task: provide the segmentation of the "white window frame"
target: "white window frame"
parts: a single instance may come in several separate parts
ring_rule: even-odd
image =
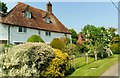
[[[27,18],[31,18],[32,16],[31,12],[26,11],[25,14],[26,19]]]
[[[18,27],[18,32],[20,33],[25,32],[23,33],[27,33],[27,28],[26,27]],[[20,32],[20,28],[22,29]]]

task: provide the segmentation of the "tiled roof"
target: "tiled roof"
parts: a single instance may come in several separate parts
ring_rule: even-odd
[[[70,33],[66,27],[57,19],[53,13],[52,14],[47,12],[40,9],[38,9],[28,5],[21,2],[18,2],[18,4],[4,17],[2,17],[2,20],[0,20],[1,23],[12,25],[18,26],[22,26],[25,27],[38,29],[51,31],[65,33]],[[32,13],[32,18],[26,18],[24,15],[25,11],[28,11]],[[45,21],[45,17],[49,17],[51,21],[51,23],[46,23]]]

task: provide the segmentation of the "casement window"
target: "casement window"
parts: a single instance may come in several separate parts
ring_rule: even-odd
[[[26,33],[27,32],[27,28],[23,27],[19,27],[18,32],[25,32]]]
[[[46,36],[51,36],[51,32],[50,31],[46,31],[45,35],[46,33]]]
[[[51,22],[50,18],[46,17],[45,19],[45,23],[49,23],[47,24],[51,23]]]
[[[26,11],[25,14],[26,19],[27,18],[31,18],[32,16],[31,12]]]
[[[38,35],[42,34],[41,33],[40,29],[39,31],[38,29]]]

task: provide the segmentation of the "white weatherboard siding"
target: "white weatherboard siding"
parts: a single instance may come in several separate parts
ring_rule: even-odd
[[[13,44],[16,42],[26,42],[29,37],[36,34],[37,35],[39,35],[46,43],[50,43],[54,38],[60,38],[65,36],[65,34],[63,33],[51,32],[51,36],[47,35],[49,36],[46,36],[46,31],[40,30],[39,29],[40,33],[41,34],[38,34],[38,30],[36,29],[27,28],[27,32],[18,32],[19,27],[17,26],[10,26],[10,34],[9,32],[10,36],[9,40],[10,38],[10,43]],[[8,40],[8,26],[7,25],[4,25],[0,26],[0,40]],[[67,34],[67,37],[71,39],[71,35],[69,34]]]
[[[8,26],[3,24],[0,24],[0,40],[8,40]]]

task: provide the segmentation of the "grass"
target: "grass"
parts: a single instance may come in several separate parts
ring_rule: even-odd
[[[73,76],[99,76],[114,64],[118,61],[118,55],[114,55],[113,57],[109,58],[102,59],[94,62],[92,63],[91,64],[90,62],[94,61],[93,60],[93,58],[90,58],[90,61],[89,59],[90,63],[89,61],[90,64],[86,65],[85,64],[82,58],[79,58],[75,59],[76,63],[76,66],[81,66],[81,67],[75,70],[71,75],[70,75],[66,77]]]
[[[78,68],[86,65],[85,57],[80,57],[82,58],[77,58],[74,60],[72,60],[72,66],[74,66],[74,64],[73,64],[75,61],[75,69],[77,69]],[[91,63],[94,62],[94,58],[90,57],[89,58],[89,62],[87,63]]]

